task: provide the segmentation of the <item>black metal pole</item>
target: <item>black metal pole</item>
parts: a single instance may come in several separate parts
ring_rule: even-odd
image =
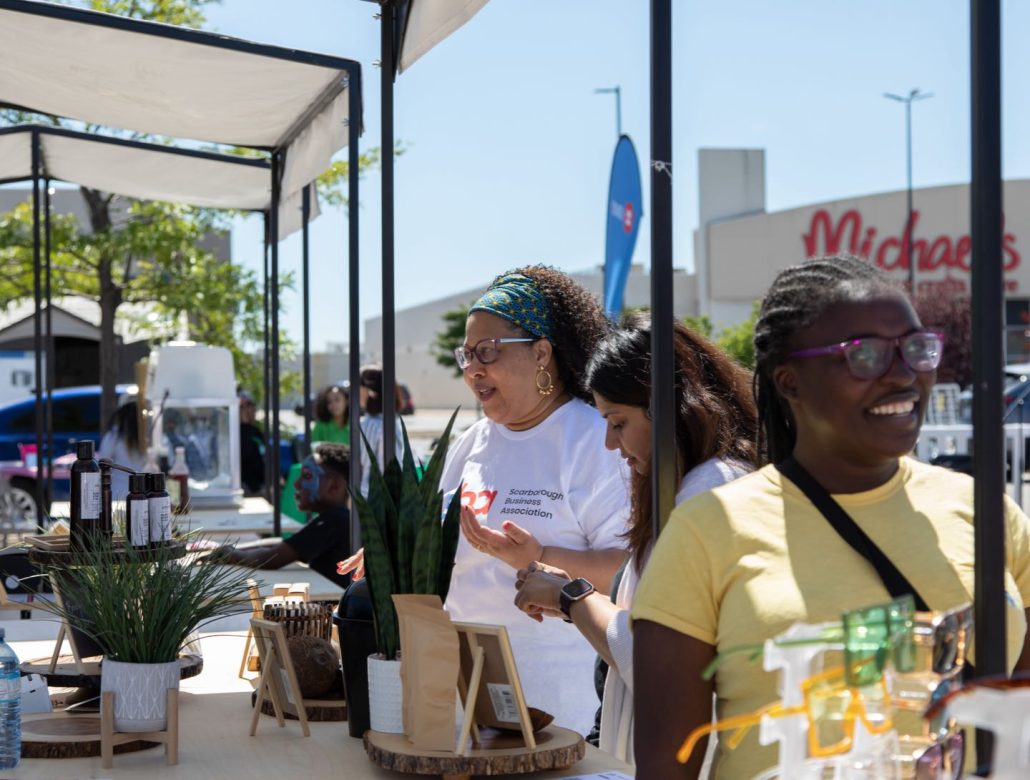
[[[356,487],[361,485],[362,460],[365,456],[361,443],[360,426],[360,395],[359,391],[361,358],[360,335],[359,190],[359,166],[360,162],[358,140],[360,125],[358,119],[361,109],[360,74],[352,71],[348,76],[348,253],[349,275],[348,281],[349,333],[349,376],[350,384],[349,407],[350,445],[350,483]],[[352,520],[350,525],[351,551],[359,549],[362,545],[359,523]]]
[[[280,180],[282,160],[282,153],[278,150],[272,153],[272,193],[269,223],[270,264],[271,364],[270,432],[271,436],[270,456],[273,464],[272,478],[273,532],[275,536],[281,536],[281,490],[278,465],[280,454],[279,408],[280,404],[279,323],[279,268],[278,245],[279,223],[278,214],[280,202]]]
[[[382,306],[383,424],[383,469],[396,455],[396,381],[395,348],[394,255],[394,161],[393,84],[395,69],[394,37],[395,9],[392,0],[384,0],[381,4],[381,95],[382,117],[381,138],[382,158]]]
[[[43,385],[45,381],[43,367],[42,302],[40,212],[41,143],[38,130],[33,130],[31,138],[32,195],[33,221],[33,282],[34,304],[33,333],[35,381],[35,408],[34,412],[36,453],[36,470],[35,495],[37,514],[37,528],[42,524],[46,507],[44,503],[44,420]]]
[[[271,498],[272,482],[276,471],[277,459],[273,459],[270,447],[270,414],[271,404],[270,353],[271,349],[270,328],[270,271],[269,267],[270,233],[270,221],[269,212],[264,212],[263,217],[264,238],[263,247],[263,400],[264,422],[265,427],[264,436],[266,456],[265,461],[265,495]]]
[[[311,442],[311,364],[310,341],[310,298],[309,275],[309,231],[311,184],[303,188],[302,201],[302,269],[303,325],[303,352],[302,356],[303,386],[303,413],[304,417],[303,428],[305,444],[310,448]]]
[[[973,407],[974,452],[975,574],[975,637],[976,669],[979,677],[1006,673],[1005,560],[1005,535],[1003,498],[1005,494],[1005,441],[1002,424],[1003,306],[1001,138],[1001,16],[999,0],[971,0],[971,116],[972,170],[970,195],[972,256],[972,331],[974,386]],[[976,741],[981,765],[990,756],[988,734],[980,732]]]
[[[45,279],[44,285],[46,346],[44,370],[46,383],[45,422],[46,439],[45,448],[47,461],[44,497],[48,508],[53,498],[53,460],[55,456],[53,442],[53,395],[56,371],[56,351],[52,323],[52,275],[50,178],[44,177],[44,206],[43,210],[44,232],[44,257]]]
[[[654,537],[658,536],[674,505],[676,470],[673,331],[672,224],[672,27],[671,0],[652,0],[650,24],[651,46],[650,80],[651,84],[651,198],[652,221],[651,238],[652,381],[651,395],[652,427],[652,480]]]

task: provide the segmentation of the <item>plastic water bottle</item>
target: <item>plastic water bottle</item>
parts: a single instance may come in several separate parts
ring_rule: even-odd
[[[18,766],[21,755],[21,686],[19,661],[14,651],[4,640],[6,631],[0,627],[0,769],[10,769]]]

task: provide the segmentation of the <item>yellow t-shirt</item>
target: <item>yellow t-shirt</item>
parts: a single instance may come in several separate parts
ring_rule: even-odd
[[[838,619],[844,610],[886,602],[890,598],[872,565],[852,549],[798,488],[771,465],[676,507],[640,581],[632,609],[632,620],[650,620],[725,650],[739,645],[758,644],[781,633],[795,622],[815,623]],[[888,483],[868,492],[833,496],[843,508],[893,562],[934,610],[946,610],[972,600],[974,585],[973,480],[960,474],[902,457],[898,471]],[[1030,603],[1030,520],[1006,497],[1006,554],[1007,654],[1010,670],[1019,657],[1026,628],[1024,605]],[[717,716],[723,718],[748,713],[779,698],[776,677],[741,654],[729,657],[716,676]],[[759,746],[756,727],[734,751],[720,745],[713,777],[747,780],[776,764],[776,746]]]

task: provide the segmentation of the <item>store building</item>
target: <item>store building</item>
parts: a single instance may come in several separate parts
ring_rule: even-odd
[[[905,190],[844,199],[770,213],[765,210],[764,150],[700,150],[699,157],[700,228],[694,238],[700,307],[717,323],[730,324],[748,317],[754,300],[760,299],[780,269],[807,258],[844,252],[866,257],[900,281],[907,281],[910,263],[904,238],[907,209]],[[964,184],[916,189],[913,194],[912,258],[915,262],[915,289],[918,296],[968,296],[970,289],[971,254],[969,186]],[[1023,259],[1030,249],[1030,180],[1015,180],[1004,182],[1005,225],[1003,241],[1008,362],[1026,361],[1030,355],[1030,263]]]

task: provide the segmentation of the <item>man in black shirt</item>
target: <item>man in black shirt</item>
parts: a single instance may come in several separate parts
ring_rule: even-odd
[[[350,584],[350,575],[337,575],[337,563],[350,555],[350,518],[348,508],[349,453],[345,445],[324,442],[302,462],[301,474],[295,485],[295,501],[301,510],[318,514],[305,527],[287,539],[268,539],[236,546],[226,545],[212,550],[206,560],[212,562],[234,564],[261,569],[277,569],[298,560],[308,564],[311,569],[344,588]]]

